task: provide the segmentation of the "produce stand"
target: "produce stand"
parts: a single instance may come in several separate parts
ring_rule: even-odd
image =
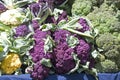
[[[67,75],[52,75],[48,76],[45,80],[95,80],[93,76],[82,73],[81,74],[73,73],[75,74]],[[4,75],[0,77],[0,80],[32,80],[32,77],[31,79],[29,74],[23,74],[21,75]],[[99,73],[98,76],[99,80],[120,80],[120,72],[116,73]]]

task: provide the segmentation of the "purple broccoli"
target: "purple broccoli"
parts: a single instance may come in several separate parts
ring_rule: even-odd
[[[71,70],[75,67],[75,62],[73,58],[72,53],[75,51],[71,48],[69,48],[67,43],[65,42],[62,44],[57,45],[55,49],[54,48],[55,62],[55,68],[56,72],[61,74],[62,72],[62,74],[65,73],[69,72]]]
[[[75,48],[76,54],[77,52],[78,57],[81,61],[82,64],[85,64],[88,60],[90,53],[91,48],[89,44],[84,40],[83,39],[79,39],[79,43]]]
[[[68,72],[75,67],[75,62],[73,58],[72,54],[74,51],[74,49],[69,47],[66,40],[68,35],[70,35],[70,33],[68,31],[64,30],[58,30],[52,35],[54,35],[54,39],[56,43],[56,47],[54,49],[55,61],[54,66],[55,64],[55,69],[57,73],[67,73]]]
[[[39,60],[38,62],[34,64],[33,71],[31,73],[31,77],[35,80],[42,80],[46,77],[48,76],[50,69],[47,67],[41,64],[40,64]]]
[[[34,79],[38,80],[42,80],[48,75],[50,67],[46,66],[43,64],[42,64],[41,60],[42,62],[43,58],[45,59],[52,60],[53,58],[53,56],[51,52],[47,52],[47,51],[45,53],[45,46],[47,45],[46,42],[46,38],[48,38],[48,35],[51,33],[48,31],[42,31],[38,29],[35,31],[35,34],[33,36],[35,43],[33,47],[30,51],[30,54],[34,63],[35,63],[33,67],[33,71],[31,71],[31,77]],[[47,47],[49,47],[48,45]],[[50,49],[46,49],[48,50]]]
[[[82,18],[80,18],[78,22],[83,28],[79,30],[82,32],[84,32],[90,30],[90,27],[87,22],[86,19]]]
[[[34,30],[37,30],[39,27],[40,26],[37,20],[32,20],[32,26]]]
[[[21,25],[16,28],[15,29],[15,36],[18,37],[22,37],[26,35],[30,32],[29,28],[25,25]]]
[[[57,42],[57,44],[59,44],[65,42],[66,42],[66,40],[67,36],[71,34],[69,31],[65,30],[56,30],[54,34],[53,34],[55,42]]]

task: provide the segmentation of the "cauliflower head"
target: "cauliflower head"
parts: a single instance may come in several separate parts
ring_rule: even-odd
[[[17,9],[13,9],[9,10],[4,11],[6,12],[1,13],[0,18],[0,22],[1,22],[6,25],[9,25],[16,26],[22,23],[22,20],[26,17]]]
[[[18,54],[14,53],[9,53],[1,63],[0,67],[1,69],[4,74],[11,74],[19,68],[21,67],[21,63],[22,64]]]

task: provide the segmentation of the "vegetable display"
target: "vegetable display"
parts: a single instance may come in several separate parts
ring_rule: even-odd
[[[50,0],[1,0],[0,3],[0,71],[1,75],[16,75],[28,73],[34,80],[44,80],[48,75],[53,74],[64,74],[81,73],[85,73],[90,74],[94,76],[96,80],[98,80],[97,75],[98,72],[108,72],[112,73],[119,72],[120,70],[120,41],[120,7],[119,5],[120,1],[106,0]]]

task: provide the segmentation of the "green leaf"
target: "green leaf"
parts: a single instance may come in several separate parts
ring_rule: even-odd
[[[0,47],[0,52],[2,52],[4,48],[1,46]]]
[[[99,54],[99,52],[95,50],[91,53],[91,54],[93,58],[97,58],[97,57]]]
[[[73,53],[72,54],[74,61],[75,59],[76,66],[67,73],[68,74],[72,73],[78,70],[79,69],[80,61],[77,56],[77,54]]]
[[[33,39],[29,37],[30,38],[26,39],[28,37],[24,38],[20,37],[21,38],[16,38],[13,42],[13,44],[10,49],[10,51],[17,51],[18,53],[25,53],[33,47]],[[21,54],[21,55],[22,55],[23,54]]]
[[[10,26],[8,26],[4,24],[1,22],[0,23],[0,30],[3,31],[9,31],[10,30]]]
[[[9,36],[7,32],[1,32],[0,35],[0,44],[4,45],[2,46],[11,45],[11,43],[9,39]]]
[[[67,42],[69,47],[74,48],[78,43],[79,45],[79,41],[77,37],[71,36],[67,36]]]
[[[84,33],[77,30],[77,29],[81,29],[82,27],[78,22],[78,21],[80,18],[81,17],[76,17],[74,18],[65,24],[64,24],[61,26],[59,26],[59,29],[62,29],[67,30],[73,33],[77,34],[81,36],[86,37],[93,39],[94,39],[94,36],[90,34],[92,33],[89,31],[87,33],[87,31]],[[91,26],[92,26],[89,21],[88,21]]]
[[[53,25],[55,24],[51,24],[47,23],[49,24],[44,24],[40,26],[40,28],[42,31],[46,31],[50,30],[54,31],[56,27]]]
[[[44,51],[45,53],[50,52],[54,51],[53,50],[53,48],[55,44],[54,40],[49,36],[48,35],[46,39],[44,39],[45,42],[44,47]]]
[[[0,61],[2,61],[7,55],[9,51],[8,47],[10,47],[6,45],[3,50],[4,51],[0,52]]]
[[[29,4],[35,1],[33,0],[24,0],[20,1],[16,1],[18,2],[14,3],[14,6],[15,8],[19,8],[27,4]]]
[[[40,63],[45,66],[48,67],[52,67],[52,63],[51,63],[50,59],[42,58],[42,60],[40,60]]]
[[[59,16],[59,14],[60,14],[64,11],[56,8],[55,8],[53,12],[53,14],[55,18],[55,20],[57,20]]]

